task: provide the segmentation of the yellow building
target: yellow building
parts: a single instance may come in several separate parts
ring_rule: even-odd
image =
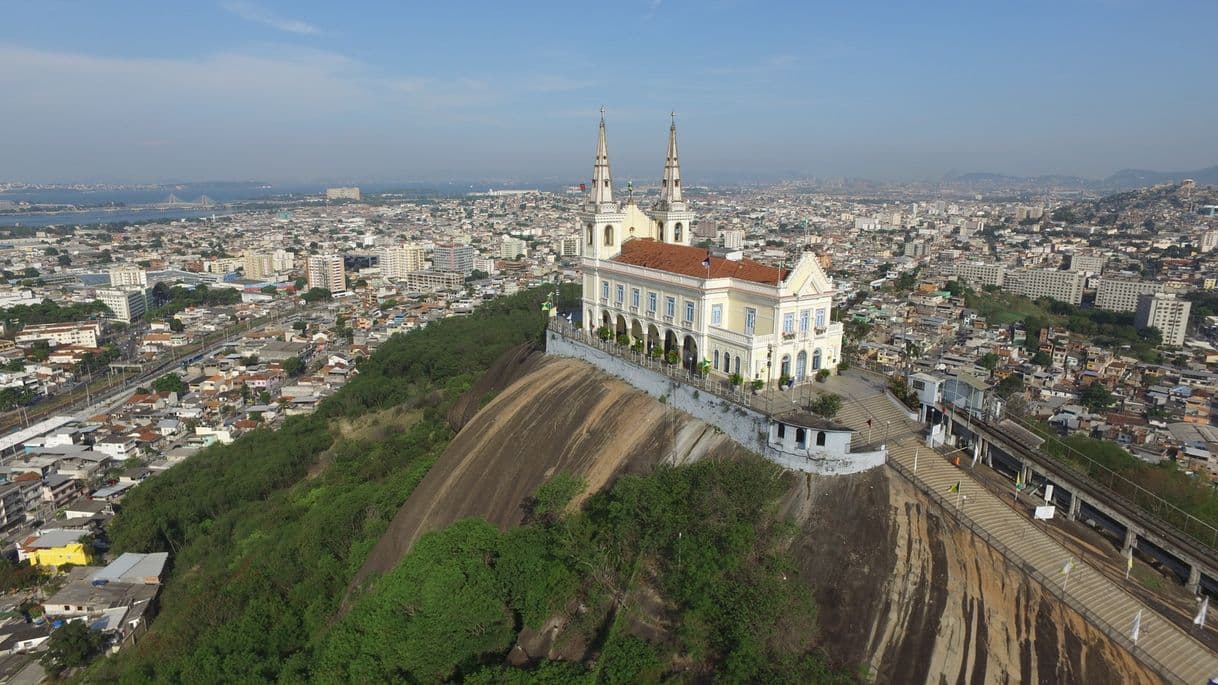
[[[92,563],[90,549],[80,541],[84,534],[78,530],[53,529],[44,531],[28,538],[18,546],[18,560],[28,560],[31,565],[56,569],[67,564],[78,565],[88,565]]]

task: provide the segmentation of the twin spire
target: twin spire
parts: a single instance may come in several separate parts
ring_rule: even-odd
[[[612,180],[607,150],[606,133],[604,115],[605,109],[602,105],[591,192],[588,199],[589,204],[599,210],[604,206],[613,206]],[[667,156],[662,181],[660,198],[656,207],[663,210],[683,209],[684,202],[680,183],[680,179],[675,120],[675,113],[669,113],[672,120],[670,127]]]

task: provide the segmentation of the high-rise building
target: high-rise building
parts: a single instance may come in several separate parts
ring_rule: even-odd
[[[110,283],[111,287],[117,288],[134,287],[147,288],[147,273],[141,267],[130,265],[112,267],[109,271]]]
[[[1029,270],[1005,273],[1003,289],[1033,299],[1044,297],[1075,305],[1081,304],[1085,275],[1081,272],[1053,270]]]
[[[1103,278],[1098,281],[1095,304],[1096,308],[1113,311],[1133,312],[1137,310],[1138,304],[1138,299],[1141,295],[1158,293],[1164,291],[1165,287],[1159,283],[1148,281]]]
[[[110,309],[113,314],[113,318],[126,323],[130,323],[143,317],[147,307],[144,289],[134,288],[123,289],[111,288],[97,290],[97,298]]]
[[[290,272],[295,266],[295,257],[293,253],[283,249],[276,249],[272,254],[272,268],[275,273],[283,273]]]
[[[405,245],[387,247],[382,250],[380,257],[380,267],[382,275],[387,278],[403,278],[407,274],[424,270],[425,265],[423,248],[417,245],[407,244]]]
[[[476,250],[472,246],[466,245],[443,244],[435,246],[433,253],[433,270],[438,271],[456,273],[467,275],[473,271],[473,261],[476,255]]]
[[[360,189],[357,187],[336,187],[332,188],[326,188],[324,197],[328,200],[352,200],[357,201],[361,199]]]
[[[1002,265],[974,263],[955,264],[954,271],[956,279],[966,282],[975,287],[983,287],[989,285],[1003,287],[1005,279],[1005,269]]]
[[[1218,230],[1207,230],[1202,234],[1199,247],[1202,252],[1212,252],[1218,245]]]
[[[276,273],[273,262],[273,258],[271,254],[249,252],[244,257],[244,274],[246,278],[258,280],[263,279]]]
[[[555,246],[555,249],[559,257],[569,257],[578,256],[579,252],[579,245],[578,238],[572,237],[565,237],[558,240]]]
[[[1178,298],[1174,293],[1156,293],[1139,295],[1135,317],[1135,326],[1140,329],[1154,327],[1161,333],[1162,344],[1179,347],[1184,343],[1192,302]]]
[[[307,262],[306,276],[309,288],[320,288],[328,290],[332,293],[342,292],[346,290],[346,280],[343,256],[338,255],[309,256]]]
[[[1071,256],[1070,267],[1071,271],[1087,272],[1095,274],[1101,273],[1107,262],[1107,258],[1101,255],[1085,255],[1075,254]]]
[[[500,259],[510,260],[525,256],[527,253],[527,243],[523,240],[510,236],[503,236],[501,240],[500,251]]]

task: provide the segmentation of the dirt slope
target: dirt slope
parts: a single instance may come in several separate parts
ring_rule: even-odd
[[[739,449],[713,428],[662,405],[624,383],[573,359],[547,358],[528,364],[529,371],[493,398],[467,422],[397,515],[353,581],[353,586],[393,568],[421,534],[476,515],[505,528],[519,523],[524,515],[520,505],[548,478],[558,473],[576,474],[588,483],[587,493],[598,491],[619,474],[645,471],[663,459],[677,464],[711,455],[727,456]],[[483,388],[478,387],[467,395],[484,396]]]

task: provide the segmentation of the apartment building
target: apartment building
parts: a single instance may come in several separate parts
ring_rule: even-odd
[[[130,323],[143,317],[147,309],[147,304],[144,290],[135,288],[123,289],[110,288],[97,290],[97,298],[110,309],[113,314],[113,318],[126,323]]]
[[[1004,278],[1004,290],[1033,299],[1045,297],[1070,304],[1077,305],[1081,303],[1085,277],[1083,273],[1072,271],[1048,270],[1028,270],[1007,273]]]
[[[1003,287],[1005,280],[1005,269],[1002,265],[975,263],[956,264],[953,271],[957,279],[966,282],[973,287],[983,287],[989,285]]]
[[[456,273],[467,275],[473,271],[473,262],[477,253],[474,247],[468,245],[442,244],[434,248],[432,261],[434,271]]]
[[[328,290],[332,293],[342,292],[346,291],[346,277],[343,257],[339,255],[316,255],[308,257],[306,275],[309,289],[319,288]]]
[[[33,325],[27,325],[20,333],[15,336],[15,342],[21,345],[29,345],[39,341],[45,341],[54,346],[72,346],[94,348],[98,347],[98,338],[101,332],[101,325],[97,322],[72,322],[64,323]]]
[[[1140,329],[1152,327],[1160,331],[1163,345],[1180,347],[1184,342],[1192,303],[1171,293],[1158,293],[1139,295],[1135,318],[1135,326]]]
[[[137,266],[127,265],[113,267],[109,270],[110,286],[116,288],[124,288],[131,287],[146,288],[148,284],[147,279],[147,273],[141,268]]]
[[[1165,288],[1162,284],[1148,281],[1115,279],[1103,278],[1098,281],[1095,304],[1096,308],[1113,311],[1132,312],[1137,311],[1139,299],[1142,295],[1149,295],[1163,292]]]
[[[400,279],[411,273],[422,271],[426,268],[424,248],[411,244],[387,247],[382,250],[380,257],[380,267],[382,275],[387,278]]]

